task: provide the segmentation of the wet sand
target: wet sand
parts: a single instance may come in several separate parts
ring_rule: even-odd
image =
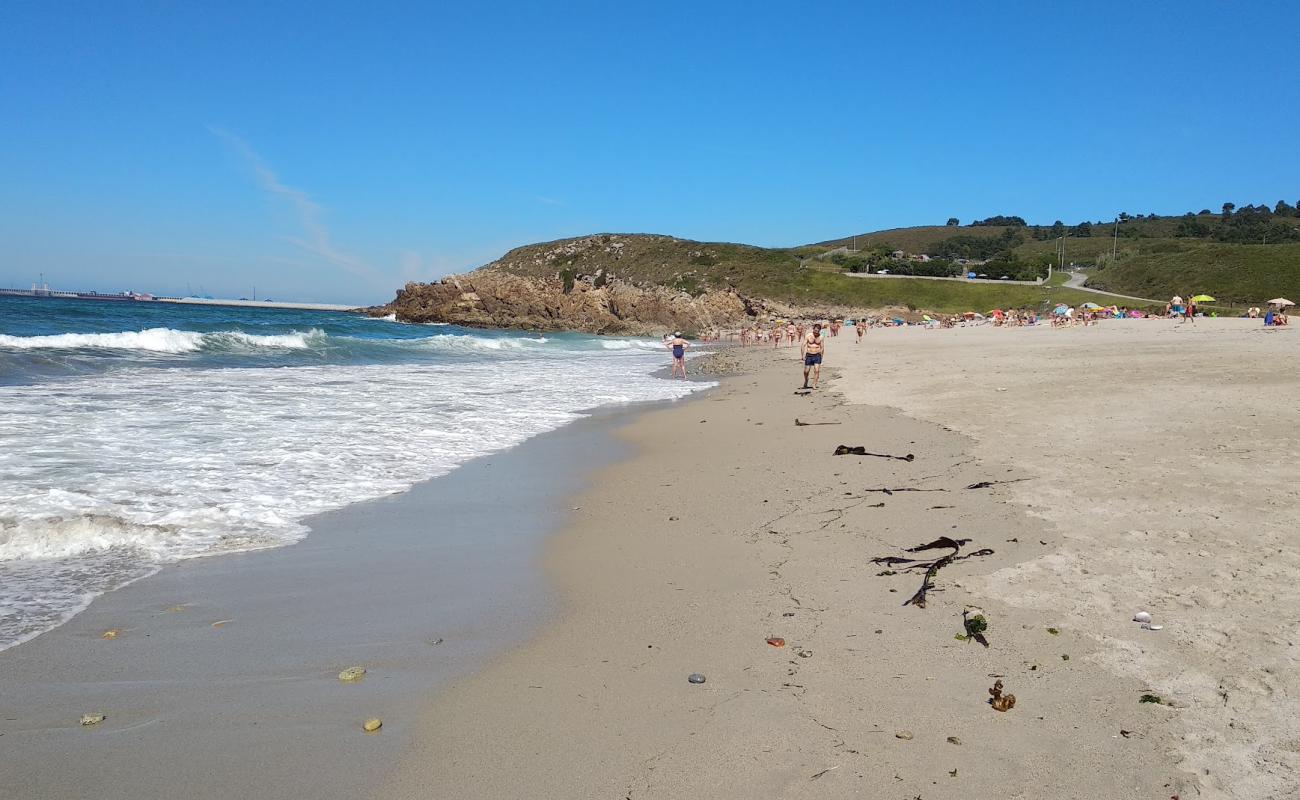
[[[76,798],[337,798],[365,796],[394,764],[420,719],[414,700],[485,663],[489,656],[530,633],[552,610],[553,597],[535,567],[542,540],[568,513],[564,497],[578,489],[585,473],[620,453],[608,430],[616,414],[602,414],[480,460],[400,494],[308,519],[311,535],[291,547],[183,562],[98,599],[64,626],[0,653],[0,797],[28,800]],[[355,665],[369,670],[358,684],[340,683],[339,672]],[[381,732],[367,735],[360,726],[371,716],[383,719]],[[103,723],[83,728],[79,719],[86,713],[105,714]],[[114,628],[122,632],[109,641],[101,635]]]

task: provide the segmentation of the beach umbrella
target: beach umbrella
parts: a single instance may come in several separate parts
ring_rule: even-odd
[[[1278,297],[1267,302],[1271,305],[1286,306],[1294,306],[1295,303],[1287,299]]]
[[[1192,301],[1197,303],[1204,302],[1213,302],[1217,299],[1208,295],[1201,295],[1193,296]]]
[[[1087,302],[1082,305],[1083,308],[1092,310],[1101,308],[1101,306],[1095,303],[1091,302]]]

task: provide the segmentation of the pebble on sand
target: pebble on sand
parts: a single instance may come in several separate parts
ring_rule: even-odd
[[[372,733],[378,731],[382,726],[382,721],[378,718],[372,718],[365,721],[363,725],[363,730],[368,733]]]
[[[955,745],[961,745],[962,743],[961,738],[954,736],[950,736],[945,740],[949,743]]]
[[[703,674],[697,673],[693,673],[688,677],[688,681],[693,684],[702,684],[706,682],[706,678]]]
[[[366,669],[359,667],[351,667],[339,672],[338,679],[343,682],[355,682],[360,680],[366,675]]]
[[[914,738],[914,734],[910,731],[902,730],[895,733],[896,738],[904,740],[910,740]]]
[[[96,725],[102,722],[106,719],[106,716],[102,714],[84,714],[79,721],[82,726],[91,726]]]

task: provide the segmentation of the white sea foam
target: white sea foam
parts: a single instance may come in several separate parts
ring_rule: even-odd
[[[439,363],[210,369],[143,367],[45,384],[0,386],[0,612],[0,649],[61,623],[96,596],[180,559],[282,545],[303,537],[305,516],[404,489],[449,471],[472,457],[508,447],[571,421],[589,409],[613,403],[681,397],[705,384],[664,381],[647,374],[660,360],[639,348],[593,349],[590,339],[568,344],[538,337],[434,336],[406,345],[454,353],[497,353],[493,358],[451,358]],[[179,333],[200,337],[201,346],[299,347],[309,345],[320,332],[259,336],[152,329],[135,334],[69,334],[64,336],[139,337],[156,345]],[[563,380],[556,380],[554,352],[565,358]]]
[[[312,339],[321,339],[326,335],[318,329],[302,333],[258,335],[235,331],[224,331],[205,333],[159,327],[136,331],[105,333],[70,333],[50,335],[22,336],[0,335],[0,347],[21,350],[54,349],[66,350],[81,349],[135,350],[159,353],[181,354],[194,352],[210,347],[232,346],[301,349],[309,347]]]
[[[650,340],[612,339],[601,340],[601,347],[608,350],[625,350],[636,349],[650,351],[661,352],[665,350],[665,345],[661,342]]]

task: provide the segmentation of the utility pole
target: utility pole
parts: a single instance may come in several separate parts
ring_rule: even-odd
[[[1113,264],[1117,259],[1118,228],[1119,220],[1116,215],[1114,225],[1114,239],[1112,259]]]

